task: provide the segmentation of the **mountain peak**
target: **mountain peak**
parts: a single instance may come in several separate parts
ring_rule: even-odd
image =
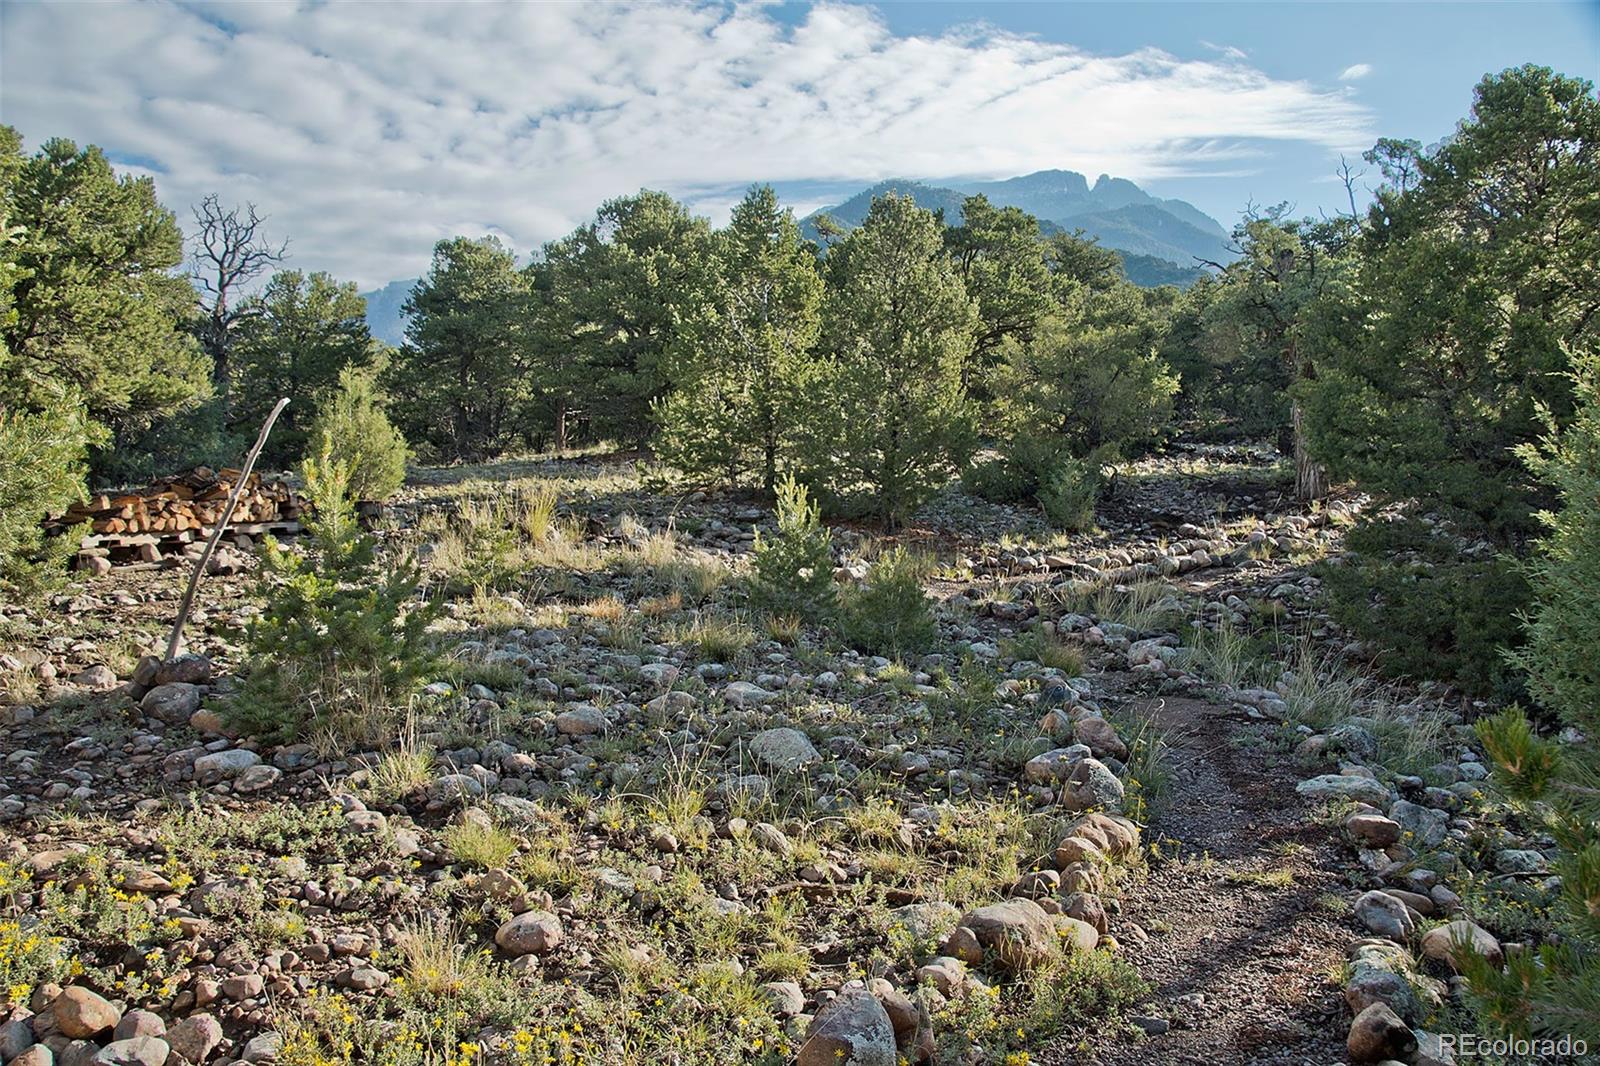
[[[960,223],[962,202],[969,195],[982,194],[998,207],[1014,206],[1036,217],[1044,229],[1082,230],[1108,247],[1133,255],[1168,261],[1184,271],[1194,268],[1196,257],[1218,262],[1227,261],[1226,233],[1219,223],[1184,201],[1158,199],[1127,179],[1100,174],[1091,187],[1085,175],[1071,170],[1050,169],[1001,180],[981,181],[892,179],[874,184],[834,207],[825,208],[803,220],[803,228],[809,237],[816,238],[815,219],[825,213],[847,228],[861,224],[874,198],[892,190],[912,196],[924,209],[943,210],[948,223]]]

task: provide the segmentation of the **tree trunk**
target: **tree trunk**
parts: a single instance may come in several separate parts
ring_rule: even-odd
[[[563,396],[556,400],[555,425],[555,451],[557,455],[563,455],[567,448],[567,399]]]
[[[1319,500],[1328,494],[1328,479],[1326,469],[1312,457],[1307,447],[1301,407],[1297,401],[1292,407],[1293,451],[1295,467],[1295,490],[1297,498],[1303,501]]]

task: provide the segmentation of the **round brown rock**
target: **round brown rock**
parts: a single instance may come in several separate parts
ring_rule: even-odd
[[[87,988],[75,985],[65,988],[51,1005],[58,1030],[70,1039],[85,1039],[115,1028],[121,1017],[121,1012],[109,1001]]]

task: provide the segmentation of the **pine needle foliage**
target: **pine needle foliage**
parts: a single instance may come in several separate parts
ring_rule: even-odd
[[[77,547],[77,538],[69,533],[46,541],[39,524],[48,512],[60,511],[82,495],[87,430],[81,406],[63,401],[40,413],[0,411],[0,589],[17,594],[35,594],[59,583],[65,572],[64,559]]]
[[[431,664],[424,631],[435,611],[415,601],[420,576],[413,564],[381,558],[376,540],[359,528],[349,494],[350,468],[327,451],[303,464],[302,472],[313,509],[310,544],[302,554],[269,541],[262,556],[266,607],[248,631],[249,676],[231,712],[235,725],[248,732],[281,740],[315,732],[339,742],[368,742],[385,739],[404,713],[402,705]]]
[[[832,535],[821,520],[820,508],[791,474],[778,481],[776,515],[779,529],[777,536],[768,540],[758,530],[755,537],[752,575],[748,586],[751,607],[769,616],[795,616],[812,623],[830,617],[838,607],[833,575]]]
[[[1576,357],[1573,378],[1578,405],[1574,420],[1558,434],[1549,411],[1544,412],[1547,433],[1539,444],[1518,449],[1532,470],[1560,493],[1561,510],[1540,515],[1549,530],[1526,570],[1535,596],[1525,617],[1527,642],[1513,657],[1527,673],[1529,689],[1567,728],[1587,739],[1553,740],[1540,736],[1520,708],[1478,722],[1477,733],[1497,766],[1495,778],[1507,794],[1541,812],[1562,853],[1554,867],[1560,877],[1562,903],[1561,942],[1510,956],[1503,972],[1475,959],[1467,973],[1484,1014],[1511,1032],[1542,1035],[1570,1034],[1600,1043],[1600,755],[1593,744],[1600,735],[1600,355]]]
[[[927,652],[937,636],[937,626],[919,577],[919,562],[899,547],[877,559],[863,584],[846,597],[841,623],[841,635],[847,643],[863,651],[892,658]]]
[[[310,429],[311,455],[332,454],[345,463],[349,472],[349,493],[355,500],[381,502],[395,494],[404,482],[409,451],[406,441],[384,414],[373,371],[348,365],[340,371],[337,386],[328,393]]]

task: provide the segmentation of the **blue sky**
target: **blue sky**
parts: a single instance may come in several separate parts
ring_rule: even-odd
[[[1348,86],[1354,100],[1370,111],[1375,136],[1411,137],[1430,144],[1447,135],[1470,108],[1471,88],[1483,75],[1530,62],[1600,81],[1600,1],[1561,3],[1521,0],[1493,3],[1393,2],[1172,3],[1127,1],[1115,3],[883,3],[875,6],[898,35],[936,34],[958,25],[980,23],[1113,55],[1153,45],[1183,58],[1209,58],[1226,49],[1238,49],[1250,65],[1272,77]],[[1339,153],[1305,142],[1259,139],[1249,143],[1260,158],[1236,168],[1250,173],[1144,180],[1148,192],[1189,200],[1228,227],[1249,201],[1266,204],[1289,200],[1306,214],[1345,206],[1345,191],[1334,175]],[[784,19],[803,18],[805,5],[780,5]],[[1355,156],[1348,157],[1356,169],[1369,169]]]
[[[1529,61],[1592,78],[1600,73],[1600,4],[830,4],[812,5],[325,3],[0,3],[0,120],[17,126],[31,146],[54,134],[103,145],[127,171],[150,174],[180,218],[206,192],[259,205],[302,269],[326,269],[368,287],[422,272],[438,238],[493,233],[524,254],[585,220],[601,200],[646,186],[668,190],[719,222],[747,183],[772,180],[802,214],[885,177],[1004,177],[1052,167],[1131,178],[1157,194],[1187,199],[1228,225],[1246,202],[1290,201],[1308,214],[1343,203],[1332,172],[1342,151],[1353,161],[1380,134],[1437,141],[1468,111],[1472,85],[1485,73]]]

